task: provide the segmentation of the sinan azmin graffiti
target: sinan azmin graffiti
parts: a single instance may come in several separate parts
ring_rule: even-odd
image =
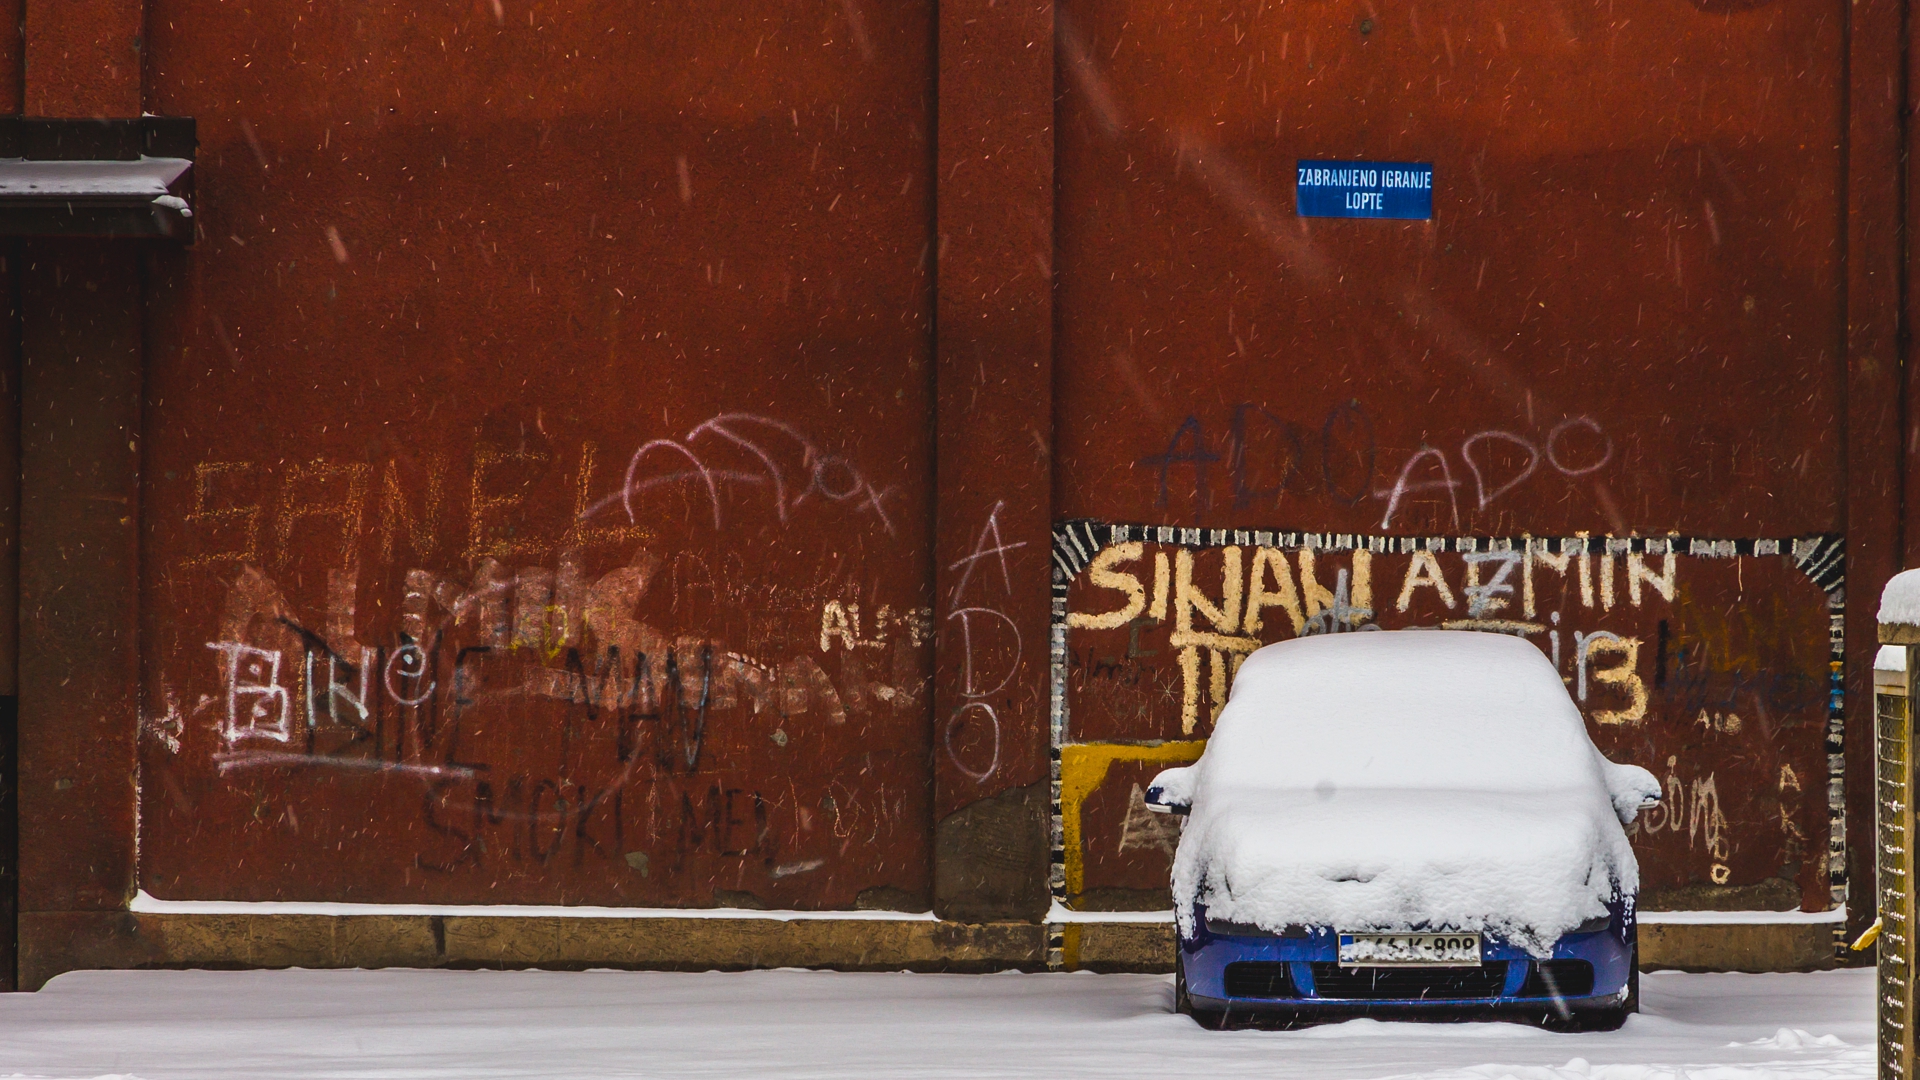
[[[1224,705],[1233,674],[1246,655],[1277,637],[1379,629],[1375,606],[1376,558],[1373,551],[1322,552],[1228,545],[1203,556],[1186,547],[1149,551],[1141,541],[1109,545],[1092,559],[1080,603],[1095,610],[1069,610],[1069,628],[1115,630],[1161,627],[1172,620],[1166,644],[1177,653],[1182,676],[1181,731],[1194,733],[1204,701],[1211,721]],[[1559,602],[1563,582],[1574,582],[1580,611],[1673,600],[1679,567],[1674,553],[1571,554],[1544,540],[1527,540],[1520,548],[1461,553],[1420,551],[1380,556],[1387,578],[1383,613],[1395,624],[1492,631],[1535,637],[1568,676],[1578,702],[1601,724],[1634,724],[1645,718],[1648,695],[1639,667],[1643,639],[1563,621]],[[1540,577],[1551,574],[1555,611],[1542,608]],[[1202,557],[1215,565],[1197,571]]]

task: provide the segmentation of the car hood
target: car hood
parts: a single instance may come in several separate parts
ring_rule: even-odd
[[[1287,925],[1325,926],[1340,930],[1454,929],[1480,931],[1509,939],[1538,955],[1547,955],[1557,937],[1605,911],[1608,900],[1637,893],[1637,865],[1611,804],[1587,791],[1313,790],[1214,789],[1198,792],[1176,856],[1173,886],[1182,931],[1192,934],[1193,904],[1204,904],[1210,916],[1278,930]]]

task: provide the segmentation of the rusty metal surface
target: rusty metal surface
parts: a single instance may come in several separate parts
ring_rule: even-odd
[[[19,921],[18,888],[19,884],[18,789],[18,699],[10,695],[0,698],[0,921],[0,992],[18,989]]]
[[[153,281],[146,544],[141,884],[159,896],[248,899],[926,908],[929,876],[928,691],[932,646],[929,212],[931,4],[739,4],[709,21],[672,6],[591,6],[559,16],[507,2],[432,14],[398,3],[335,11],[243,9],[170,0],[151,6],[149,109],[201,118],[202,239],[192,256],[162,256]]]
[[[25,72],[20,81],[7,80],[0,97],[10,111],[23,111],[27,116],[128,118],[142,115],[142,68],[146,59],[143,22],[144,6],[139,0],[13,0],[0,8],[5,25],[20,27],[20,35],[7,34],[0,48],[0,63]]]
[[[1846,530],[1849,542],[1849,576],[1857,597],[1876,597],[1887,579],[1903,567],[1902,444],[1902,279],[1906,254],[1901,173],[1906,159],[1904,79],[1906,5],[1898,0],[1872,0],[1848,6],[1846,243],[1847,408],[1846,413]],[[1851,717],[1847,741],[1845,809],[1849,831],[1859,840],[1871,835],[1875,818],[1873,661],[1876,649],[1876,615],[1870,603],[1858,603],[1847,614],[1847,700]],[[1845,935],[1849,940],[1865,930],[1877,912],[1864,887],[1853,890]],[[1855,842],[1845,852],[1849,881],[1868,882],[1876,873],[1868,842]]]
[[[134,874],[134,717],[138,714],[141,432],[142,274],[138,254],[100,242],[69,242],[56,246],[30,242],[19,249],[21,306],[19,608],[19,728],[20,910],[113,910],[126,905]]]
[[[1748,543],[1737,558],[1680,557],[1680,592],[1654,606],[1577,597],[1523,618],[1544,650],[1558,610],[1563,638],[1603,630],[1640,643],[1630,670],[1649,696],[1633,723],[1594,725],[1604,748],[1676,780],[1686,803],[1638,838],[1651,886],[1682,907],[1828,907],[1829,796],[1831,659],[1844,594],[1814,585],[1786,556],[1753,558],[1751,542],[1871,532],[1855,596],[1877,593],[1892,499],[1881,473],[1860,469],[1863,490],[1846,489],[1847,342],[1843,306],[1846,14],[1840,6],[1664,4],[1375,12],[1218,1],[1168,10],[1078,1],[1061,6],[1056,515],[1063,519],[1376,537],[1583,539],[1686,536]],[[1208,666],[1196,725],[1182,725],[1184,673],[1165,624],[1069,632],[1064,745],[1203,737]],[[1433,162],[1436,179],[1432,222],[1301,220],[1293,214],[1293,167],[1302,158]],[[1126,791],[1089,794],[1085,889],[1141,889],[1165,867],[1161,851],[1128,845]],[[1424,587],[1400,610],[1408,554],[1377,555],[1372,613],[1384,627],[1464,619],[1460,555],[1442,545],[1456,604],[1433,606]],[[1220,540],[1175,539],[1142,558],[1195,546],[1208,595],[1221,604]],[[1702,825],[1718,814],[1725,856],[1707,856]],[[1142,764],[1110,772],[1122,789],[1150,770]],[[1087,609],[1085,576],[1075,577],[1068,610]],[[1702,783],[1718,809],[1695,808]],[[1860,447],[1879,445],[1870,416]]]
[[[933,4],[753,3],[701,21],[667,5],[551,12],[504,2],[428,14],[391,2],[344,11],[249,10],[191,0],[64,9],[27,0],[22,104],[31,113],[199,116],[200,246],[152,256],[144,429],[141,552],[140,883],[168,898],[925,907],[964,917],[1036,917],[1048,808],[1068,835],[1055,887],[1086,907],[1155,904],[1167,838],[1141,832],[1131,789],[1164,763],[1197,755],[1234,654],[1366,610],[1379,626],[1506,620],[1547,650],[1602,640],[1587,708],[1604,747],[1671,780],[1676,804],[1639,836],[1651,891],[1680,906],[1823,906],[1832,895],[1829,770],[1851,753],[1848,798],[1858,821],[1866,743],[1835,731],[1835,646],[1863,683],[1863,604],[1836,633],[1846,591],[1871,596],[1900,542],[1892,461],[1891,202],[1886,86],[1888,7],[1686,4],[1377,12],[1212,1],[1168,9],[1080,0],[940,8],[937,124]],[[72,776],[49,764],[129,734],[127,689],[105,678],[75,707],[103,719],[40,742],[27,710],[28,806],[62,807],[28,891],[43,910],[118,904],[133,846],[123,764],[106,753]],[[1439,178],[1433,223],[1297,220],[1290,183],[1299,158],[1431,160]],[[1141,612],[1114,626],[1066,624],[1121,602],[1048,527],[1081,521],[1175,528],[1138,539],[1143,604],[1177,587],[1184,556],[1215,630]],[[1554,595],[1471,598],[1473,555],[1550,543]],[[1294,574],[1300,620],[1278,599],[1251,630],[1226,550]],[[56,704],[77,622],[54,627],[21,672]],[[1235,530],[1349,537],[1310,567],[1307,541],[1238,539]],[[27,548],[28,627],[58,579]],[[1352,547],[1377,543],[1365,605]],[[109,586],[125,550],[86,551]],[[131,671],[117,636],[92,662]]]
[[[17,989],[19,877],[18,628],[21,375],[19,349],[18,249],[6,253],[4,287],[11,331],[0,335],[0,582],[0,991]]]
[[[1048,537],[1052,512],[1053,246],[1053,5],[1051,0],[961,0],[940,5],[940,112],[938,162],[938,538],[934,570],[939,647],[933,715],[935,819],[944,823],[936,848],[938,911],[959,919],[1036,918],[1045,910],[1047,735]]]
[[[1060,516],[1216,525],[1286,524],[1347,531],[1569,535],[1578,530],[1763,537],[1834,530],[1839,524],[1842,381],[1839,238],[1842,24],[1837,6],[1772,6],[1731,16],[1680,3],[1543,16],[1524,10],[1380,15],[1215,0],[1121,28],[1136,11],[1098,3],[1065,5],[1060,136]],[[1301,221],[1292,214],[1293,164],[1312,156],[1433,161],[1437,175],[1433,222]],[[1658,94],[1623,71],[1658,71]]]

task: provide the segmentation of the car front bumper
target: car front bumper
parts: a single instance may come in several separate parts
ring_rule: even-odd
[[[1187,993],[1194,1009],[1245,1015],[1261,1013],[1322,1014],[1485,1012],[1580,1012],[1617,1007],[1626,1001],[1632,973],[1636,927],[1630,915],[1617,905],[1607,930],[1564,936],[1556,942],[1549,958],[1536,958],[1519,946],[1491,937],[1485,938],[1480,969],[1341,969],[1334,930],[1320,927],[1286,936],[1217,934],[1209,931],[1202,911],[1192,936],[1178,940]]]

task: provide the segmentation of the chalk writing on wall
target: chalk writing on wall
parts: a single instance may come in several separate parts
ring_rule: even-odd
[[[1411,450],[1393,451],[1381,447],[1372,415],[1358,400],[1347,400],[1311,420],[1279,415],[1260,403],[1240,402],[1223,418],[1192,414],[1180,419],[1160,449],[1135,461],[1139,476],[1153,488],[1155,510],[1278,509],[1292,500],[1317,500],[1339,507],[1367,505],[1377,508],[1380,530],[1435,527],[1459,531],[1473,514],[1500,508],[1504,500],[1537,482],[1577,480],[1597,475],[1616,463],[1615,443],[1598,420],[1580,414],[1537,426],[1521,422],[1418,443]]]
[[[726,412],[613,456],[591,439],[567,443],[534,424],[446,459],[387,450],[367,460],[207,460],[173,481],[162,589],[181,599],[177,633],[151,668],[142,734],[142,883],[162,895],[334,899],[808,906],[925,904],[926,728],[935,616],[931,593],[912,560],[899,560],[901,494],[844,453],[773,417]],[[219,829],[221,859],[193,839]]]

